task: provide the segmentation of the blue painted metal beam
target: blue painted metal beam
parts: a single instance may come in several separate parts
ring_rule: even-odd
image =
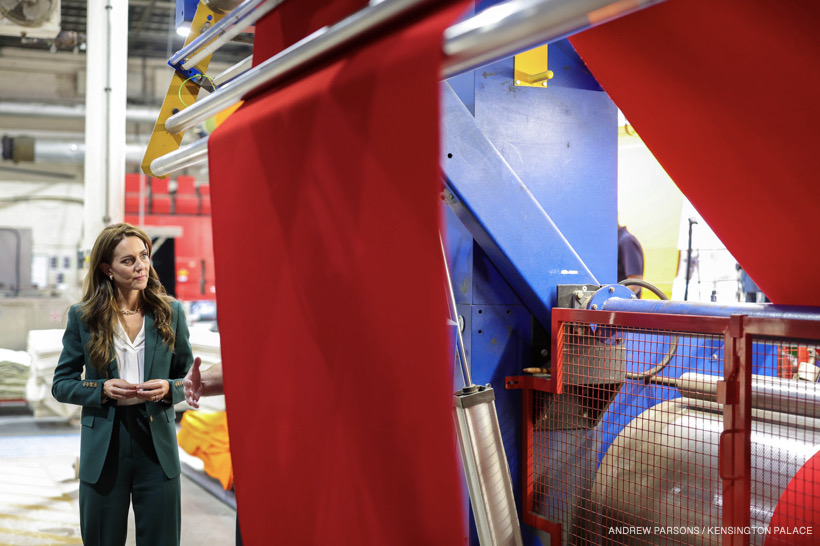
[[[557,284],[600,284],[529,190],[483,133],[470,113],[450,87],[443,83],[442,142],[441,166],[449,192],[454,197],[444,196],[452,209],[509,283],[531,313],[548,329],[550,324],[550,310],[556,304]]]

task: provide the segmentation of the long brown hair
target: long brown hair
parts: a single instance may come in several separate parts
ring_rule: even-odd
[[[105,264],[111,265],[116,247],[125,237],[137,237],[143,241],[150,257],[152,250],[152,243],[145,231],[126,222],[105,227],[97,238],[90,255],[89,271],[86,278],[81,308],[83,319],[87,325],[92,338],[87,346],[91,365],[103,374],[107,375],[107,366],[112,360],[112,353],[114,330],[118,320],[118,305],[116,301],[116,286],[103,272],[100,265]],[[151,312],[157,329],[164,343],[173,351],[175,339],[174,331],[171,327],[171,299],[166,293],[153,266],[149,264],[149,270],[147,286],[142,292],[142,306],[145,312]]]

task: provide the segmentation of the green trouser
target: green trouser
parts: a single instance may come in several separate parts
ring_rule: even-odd
[[[172,479],[166,478],[155,452],[144,403],[139,405],[117,407],[110,444],[100,478],[95,485],[80,481],[79,499],[82,538],[84,546],[115,546],[124,545],[126,541],[129,505],[133,501],[136,531],[136,545],[141,546],[179,546],[181,525],[181,488],[179,475]]]

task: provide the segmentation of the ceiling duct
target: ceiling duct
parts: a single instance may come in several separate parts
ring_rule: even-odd
[[[35,138],[27,136],[13,136],[3,135],[2,140],[2,160],[11,161],[15,163],[48,163],[71,164],[83,164],[85,160],[85,143],[81,141],[74,142],[70,141],[59,141]],[[144,156],[146,144],[125,144],[125,161],[129,164],[139,164]]]
[[[54,38],[60,31],[60,0],[0,0],[0,35],[34,38]]]

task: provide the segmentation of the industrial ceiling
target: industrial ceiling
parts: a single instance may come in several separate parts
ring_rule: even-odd
[[[154,0],[128,0],[129,57],[166,59],[182,46],[183,38],[174,31],[176,2]],[[0,36],[0,47],[11,47],[50,51],[82,50],[84,46],[87,18],[87,0],[61,0],[59,23],[61,33],[55,38],[28,38],[16,36]],[[240,35],[239,41],[227,44],[215,56],[214,60],[233,64],[249,55],[251,47],[248,43],[248,35]]]

